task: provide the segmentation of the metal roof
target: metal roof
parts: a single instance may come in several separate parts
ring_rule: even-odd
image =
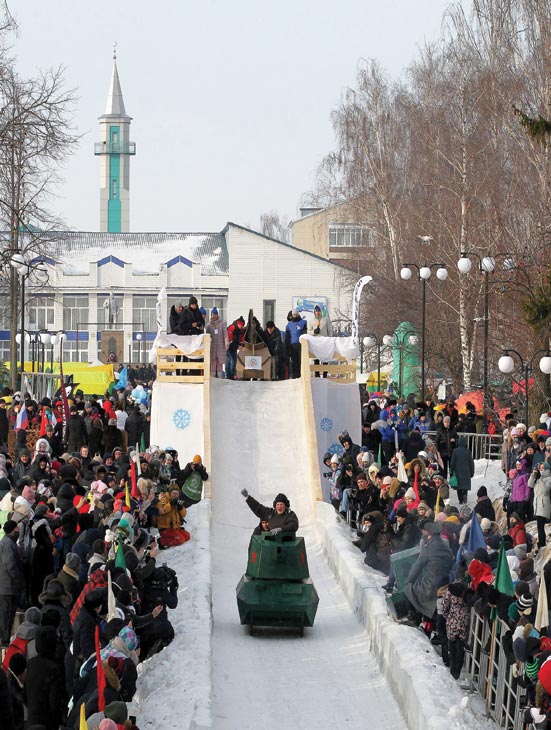
[[[196,264],[201,264],[203,276],[225,276],[229,274],[229,260],[226,240],[223,233],[188,233],[134,232],[120,233],[98,232],[48,232],[40,236],[48,255],[60,262],[63,268],[70,267],[75,274],[77,269],[87,274],[90,263],[102,261],[107,256],[113,256],[127,263],[133,263],[133,273],[157,274],[162,264],[167,264],[179,256]]]

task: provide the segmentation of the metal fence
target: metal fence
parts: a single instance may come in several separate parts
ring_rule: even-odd
[[[466,438],[467,446],[471,452],[474,459],[486,459],[497,460],[501,458],[501,450],[504,438],[499,435],[464,433],[458,433],[458,436]],[[433,441],[436,435],[436,431],[430,431],[423,434],[429,436]]]
[[[513,665],[509,663],[502,646],[503,638],[508,629],[507,624],[496,618],[494,632],[491,625],[472,610],[469,641],[471,651],[466,653],[465,667],[470,688],[478,691],[486,702],[487,715],[493,719],[503,730],[522,730],[525,726],[523,720],[524,689],[520,685],[517,678],[513,674]],[[524,666],[520,665],[519,676],[524,672]]]

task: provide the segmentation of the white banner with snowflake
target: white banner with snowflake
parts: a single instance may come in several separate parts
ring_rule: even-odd
[[[329,497],[329,482],[322,474],[328,470],[323,463],[324,454],[342,454],[343,450],[337,435],[343,431],[348,431],[354,443],[361,444],[361,411],[359,389],[357,384],[332,383],[326,379],[320,379],[311,380],[318,451],[318,457],[320,469],[323,497],[327,502]]]
[[[204,405],[203,396],[204,390],[202,384],[160,383],[155,381],[153,388],[151,423],[151,442],[163,449],[170,447],[178,450],[180,463],[185,464],[191,460],[195,454],[204,455],[203,412]]]

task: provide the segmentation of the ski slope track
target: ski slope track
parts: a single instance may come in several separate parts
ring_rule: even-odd
[[[327,562],[317,533],[308,465],[302,389],[300,380],[273,382],[236,382],[213,380],[211,384],[212,508],[211,558],[213,615],[212,656],[213,685],[212,726],[215,730],[249,730],[260,727],[266,730],[314,729],[338,727],[362,730],[369,726],[385,730],[403,729],[406,725],[397,704],[370,648],[368,634],[351,609]],[[285,492],[300,521],[300,533],[305,538],[311,575],[320,598],[314,629],[306,629],[302,639],[293,631],[257,629],[253,638],[239,622],[235,588],[246,567],[247,549],[251,533],[258,522],[239,493],[244,487],[261,502],[270,505],[278,492]]]

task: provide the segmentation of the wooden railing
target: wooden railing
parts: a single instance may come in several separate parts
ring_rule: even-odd
[[[338,362],[316,364],[311,362],[309,368],[311,377],[325,377],[337,382],[347,383],[354,382],[356,378],[356,365],[355,361],[349,361],[339,355],[335,355],[333,360]],[[309,358],[312,358],[311,353]]]
[[[175,383],[179,382],[186,383],[202,383],[210,378],[210,335],[203,335],[203,347],[187,355],[177,347],[161,347],[157,349],[157,381]]]

